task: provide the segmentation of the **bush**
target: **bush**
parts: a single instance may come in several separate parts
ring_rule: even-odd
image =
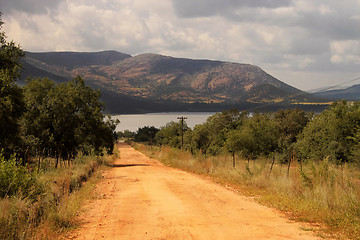
[[[40,194],[43,190],[42,186],[38,182],[36,173],[30,172],[23,166],[17,163],[15,158],[13,155],[9,160],[5,160],[5,157],[0,153],[0,198],[5,198],[3,197],[17,195],[24,197],[22,198],[29,197],[33,197],[36,195]]]

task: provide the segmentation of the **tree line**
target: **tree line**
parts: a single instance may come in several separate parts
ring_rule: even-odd
[[[275,158],[284,163],[296,159],[303,161],[318,161],[326,158],[336,163],[352,162],[360,163],[360,102],[336,101],[328,109],[320,113],[316,114],[298,109],[286,109],[271,113],[258,113],[240,112],[236,109],[227,110],[209,117],[205,123],[197,125],[192,129],[185,124],[183,128],[184,134],[183,149],[195,154],[214,155],[229,153],[248,159],[255,159],[260,157]],[[159,145],[166,145],[176,148],[181,148],[181,122],[171,122],[156,131],[153,142]],[[142,128],[137,132],[143,135],[147,132]],[[142,136],[142,140],[147,139]]]
[[[46,78],[42,79],[28,79],[25,86],[19,87],[16,83],[20,75],[21,66],[20,59],[25,55],[22,49],[12,41],[8,42],[2,28],[3,23],[0,18],[0,40],[1,44],[0,53],[0,153],[7,158],[15,154],[17,158],[25,158],[31,155],[40,154],[52,157],[67,159],[71,158],[79,152],[86,154],[92,153],[101,154],[104,150],[112,153],[114,140],[114,131],[117,124],[109,118],[104,121],[104,105],[100,100],[100,92],[85,85],[84,79],[78,76],[68,83],[62,83],[58,84]]]

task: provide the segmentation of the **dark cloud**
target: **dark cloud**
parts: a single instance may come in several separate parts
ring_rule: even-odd
[[[63,1],[64,0],[11,0],[0,0],[0,7],[1,11],[5,14],[10,13],[15,11],[24,12],[32,14],[46,14],[49,10],[57,7],[59,3]]]
[[[284,6],[289,6],[291,1],[289,0],[235,0],[195,0],[173,0],[173,6],[176,13],[179,17],[205,17],[217,15],[222,15],[227,12],[230,12],[236,9],[245,8],[276,8]]]
[[[298,18],[295,24],[298,26],[308,30],[310,34],[314,37],[323,37],[340,40],[343,39],[360,39],[360,19],[353,18],[349,15],[339,15],[335,13],[323,16],[315,13],[304,13],[304,15]]]

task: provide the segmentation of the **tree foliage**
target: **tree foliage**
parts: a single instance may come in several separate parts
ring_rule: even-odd
[[[331,161],[342,162],[360,162],[360,102],[352,102],[340,101],[332,104],[329,109],[317,115],[305,112],[299,109],[292,109],[280,110],[274,113],[257,113],[250,115],[246,112],[241,113],[236,110],[225,111],[209,117],[205,123],[195,126],[193,130],[188,129],[184,136],[185,148],[193,153],[199,152],[214,155],[227,151],[233,153],[240,153],[248,159],[264,156],[266,157],[274,154],[283,162],[289,161],[295,152],[298,158],[302,159],[321,160],[328,157]],[[178,123],[171,122],[157,134],[158,143],[176,147],[180,147],[180,127]]]
[[[91,152],[100,153],[104,147],[109,152],[113,150],[114,133],[116,123],[109,118],[105,121],[103,113],[104,107],[100,100],[100,92],[85,86],[84,80],[79,76],[67,83],[57,84],[47,79],[32,79],[22,88],[18,87],[15,82],[20,75],[20,58],[24,56],[24,52],[13,42],[7,42],[5,34],[2,30],[3,23],[0,19],[0,120],[0,149],[3,149],[5,155],[8,159],[12,152],[16,152],[21,148],[32,150],[52,150],[53,154],[66,158],[80,151],[87,153]]]
[[[291,109],[281,110],[277,111],[274,115],[277,125],[279,131],[278,144],[278,153],[280,154],[281,160],[286,161],[290,159],[294,148],[294,143],[296,143],[298,136],[311,119],[313,115],[312,113],[307,113],[301,110],[296,108],[297,109]]]
[[[304,129],[296,145],[297,150],[302,158],[317,160],[321,160],[327,157],[331,160],[339,162],[358,161],[356,158],[357,154],[356,146],[359,144],[359,137],[358,133],[360,125],[360,102],[349,103],[345,101],[339,101],[332,104],[331,107],[315,117]]]
[[[69,82],[56,85],[55,83],[47,79],[34,79],[29,81],[24,88],[26,111],[22,120],[23,136],[25,144],[37,149],[51,149],[62,155],[62,157],[66,157],[70,154],[76,154],[78,150],[88,153],[93,149],[96,153],[100,153],[102,147],[106,148],[109,153],[113,148],[113,132],[115,129],[115,123],[110,120],[104,121],[104,117],[102,113],[103,105],[99,100],[100,96],[100,92],[85,86],[84,80],[79,76]]]
[[[231,109],[226,111],[221,112],[209,117],[205,123],[195,126],[194,130],[189,132],[185,136],[186,141],[185,145],[187,149],[193,152],[200,151],[205,154],[215,155],[220,153],[224,151],[225,147],[225,142],[227,137],[227,133],[238,128],[248,116],[246,112],[242,113],[235,109]]]
[[[159,129],[153,126],[144,126],[146,127],[139,128],[135,135],[135,141],[140,142],[152,142],[154,139],[157,132],[159,132]]]
[[[158,131],[155,137],[155,140],[158,144],[163,145],[168,145],[175,148],[181,148],[181,126],[180,122],[176,122],[172,121],[173,122],[168,123]],[[184,130],[185,134],[188,128],[186,122],[184,122]]]
[[[237,129],[230,132],[227,137],[226,144],[227,148],[232,152],[240,152],[247,158],[252,159],[262,155],[266,156],[274,152],[278,149],[278,143],[279,131],[275,120],[268,114],[255,113],[252,117],[245,120],[243,125],[242,125]]]
[[[12,149],[18,147],[19,143],[19,124],[18,120],[23,113],[24,108],[22,92],[20,88],[15,83],[15,82],[19,76],[19,71],[21,67],[19,60],[24,54],[20,47],[13,42],[7,42],[5,33],[2,30],[2,25],[3,23],[0,18],[0,41],[1,45],[0,50],[0,127],[0,149],[4,149],[7,156]]]

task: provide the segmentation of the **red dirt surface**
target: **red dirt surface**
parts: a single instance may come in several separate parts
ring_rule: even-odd
[[[318,239],[313,232],[301,230],[309,227],[302,223],[295,223],[287,219],[277,211],[263,206],[246,197],[242,196],[215,183],[198,176],[189,173],[164,166],[157,160],[149,158],[125,144],[120,144],[121,158],[116,160],[112,169],[104,174],[104,180],[99,183],[96,190],[99,194],[99,198],[90,202],[86,207],[86,211],[82,217],[81,227],[76,230],[69,239],[190,239],[272,239],[277,240],[286,239],[307,240]]]

